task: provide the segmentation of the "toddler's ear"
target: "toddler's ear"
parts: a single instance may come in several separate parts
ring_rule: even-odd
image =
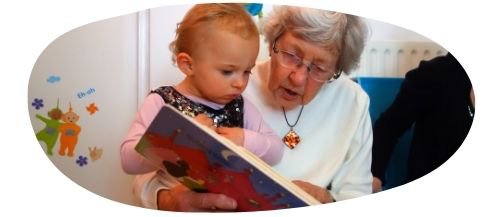
[[[178,66],[180,70],[188,76],[189,76],[193,74],[192,66],[193,58],[186,53],[182,52],[178,54],[177,53],[176,60],[177,66]]]

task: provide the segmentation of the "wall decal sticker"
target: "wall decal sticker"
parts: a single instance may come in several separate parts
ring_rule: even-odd
[[[78,136],[81,130],[80,126],[75,123],[79,120],[79,115],[73,111],[72,107],[69,102],[69,112],[62,114],[62,120],[65,122],[61,124],[59,128],[61,133],[60,138],[60,144],[59,155],[64,156],[67,151],[67,156],[72,157],[74,154],[74,150],[78,140]]]
[[[43,100],[44,99],[41,99],[35,98],[31,104],[36,110],[38,110],[43,107],[44,107]]]
[[[61,78],[60,76],[59,76],[52,75],[48,77],[46,81],[49,83],[53,84],[59,82],[60,82]]]
[[[97,110],[98,112],[98,108],[95,103],[92,103],[87,106],[86,107],[86,108],[90,115],[93,115]]]
[[[95,93],[95,89],[94,88],[90,88],[86,91],[82,91],[77,93],[77,97],[80,99],[84,97],[92,94]]]
[[[88,147],[89,151],[89,154],[92,161],[93,162],[101,158],[103,151],[103,149],[99,149],[95,146],[93,149],[90,147]]]
[[[79,155],[78,159],[76,160],[76,164],[77,164],[81,167],[82,167],[88,164],[87,158],[88,159],[86,156]]]
[[[59,127],[62,123],[59,121],[62,117],[63,113],[59,108],[59,100],[57,100],[57,104],[56,108],[51,109],[48,113],[48,118],[38,114],[37,113],[35,117],[40,120],[46,124],[45,128],[36,133],[36,136],[38,141],[42,141],[46,144],[47,148],[47,154],[49,155],[53,155],[52,151],[58,138],[59,134]]]

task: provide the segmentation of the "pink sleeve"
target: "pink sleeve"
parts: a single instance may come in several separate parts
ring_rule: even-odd
[[[145,99],[141,107],[138,111],[131,125],[127,135],[121,145],[120,153],[121,155],[121,164],[124,171],[129,174],[140,174],[157,170],[157,168],[151,164],[146,160],[138,153],[134,150],[135,146],[161,108],[163,107],[164,103],[163,99],[157,94],[149,94]]]
[[[252,152],[263,160],[270,165],[274,165],[278,163],[281,159],[283,155],[283,145],[282,140],[278,136],[266,123],[259,112],[251,102],[244,98],[244,147]]]

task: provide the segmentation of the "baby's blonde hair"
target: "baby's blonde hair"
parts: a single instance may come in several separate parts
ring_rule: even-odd
[[[170,43],[169,48],[172,53],[172,60],[175,65],[177,54],[183,52],[192,55],[193,50],[202,42],[200,41],[208,36],[203,33],[208,33],[208,30],[216,31],[220,28],[236,34],[245,39],[249,39],[252,37],[257,37],[259,41],[259,33],[256,25],[251,17],[244,8],[242,4],[231,3],[229,4],[200,4],[196,5],[189,10],[181,22],[177,26],[175,40]]]

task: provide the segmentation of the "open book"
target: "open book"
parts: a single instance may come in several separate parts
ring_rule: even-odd
[[[191,118],[182,114],[173,107],[166,105],[159,112],[137,145],[135,149],[152,163],[177,178],[179,182],[197,192],[219,193],[236,199],[239,211],[249,211],[268,210],[298,207],[319,204],[319,202],[296,185],[279,174],[258,157],[243,147],[238,146],[229,140],[219,135],[212,130],[198,123]]]

